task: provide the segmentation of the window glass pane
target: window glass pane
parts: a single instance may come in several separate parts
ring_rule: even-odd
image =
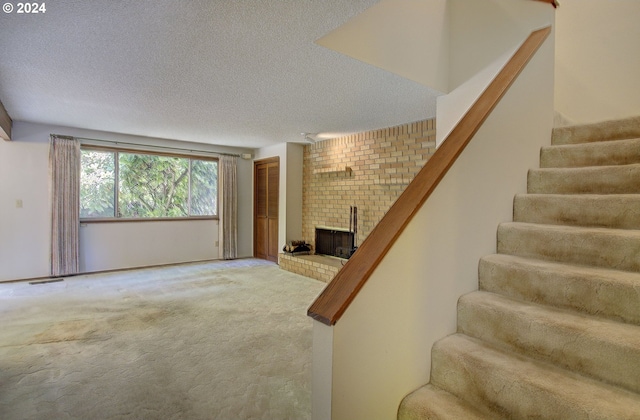
[[[217,206],[218,168],[217,161],[192,160],[191,179],[191,216],[212,216],[217,214]]]
[[[111,152],[87,150],[81,150],[81,157],[80,198],[80,217],[85,218],[93,218],[114,217],[115,183],[115,154]]]
[[[182,158],[142,154],[119,153],[119,217],[128,218],[183,217],[188,216],[188,182],[189,160]]]
[[[85,218],[107,218],[111,217],[134,218],[179,218],[191,216],[217,216],[218,160],[204,160],[182,157],[100,150],[83,149],[81,167],[81,202],[80,217]]]

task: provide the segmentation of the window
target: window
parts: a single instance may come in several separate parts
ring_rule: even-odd
[[[80,217],[84,219],[107,219],[111,218],[142,219],[204,217],[217,217],[218,179],[218,160],[200,158],[98,149],[81,149],[81,172]]]

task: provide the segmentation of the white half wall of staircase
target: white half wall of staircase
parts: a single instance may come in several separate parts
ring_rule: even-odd
[[[512,219],[513,194],[526,192],[526,169],[538,166],[539,147],[549,143],[553,120],[553,67],[554,43],[552,35],[545,43],[479,131],[428,201],[412,221],[333,329],[332,334],[333,355],[331,359],[324,357],[325,365],[314,363],[314,375],[322,375],[321,369],[330,369],[332,385],[331,400],[331,420],[396,418],[398,406],[404,396],[429,380],[431,347],[436,340],[456,331],[456,302],[460,295],[477,289],[479,257],[496,251],[496,225]],[[314,420],[328,418],[317,415],[314,407]]]

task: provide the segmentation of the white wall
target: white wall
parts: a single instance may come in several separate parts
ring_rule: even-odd
[[[247,160],[239,158],[237,167],[238,197],[238,257],[244,258],[253,256],[253,161],[250,159]]]
[[[496,76],[520,45],[516,45],[479,72],[456,88],[451,93],[437,97],[437,105],[436,120],[437,124],[436,141],[436,147],[439,147],[485,89],[492,79]]]
[[[167,221],[139,222],[81,223],[80,232],[80,272],[90,272],[120,268],[150,266],[171,263],[218,259],[218,220],[199,220],[197,221]]]
[[[24,125],[14,122],[12,137],[16,140],[9,142],[0,140],[0,280],[7,280],[45,276],[49,274],[50,260],[49,256],[50,230],[48,153],[49,153],[48,143],[41,140],[36,134],[24,133]],[[16,200],[22,200],[22,208],[16,208]],[[42,135],[48,138],[48,133]]]
[[[526,0],[490,0],[480,2],[476,0],[450,0],[451,53],[450,58],[450,94],[437,97],[437,126],[436,143],[438,147],[462,117],[531,31],[548,25],[553,22],[553,10],[550,5]]]
[[[640,15],[640,0],[562,0],[557,12],[556,39],[556,110],[567,119],[575,123],[587,123],[640,115],[640,26],[638,22]]]
[[[39,124],[15,122],[13,128],[13,142],[0,142],[0,281],[18,279],[44,277],[49,275],[50,235],[50,211],[48,159],[50,133],[147,145],[159,145],[173,147],[188,147],[194,150],[243,153],[248,150],[171,142],[167,140],[143,138],[118,134]],[[204,221],[138,222],[119,223],[83,224],[80,230],[80,247],[81,271],[92,271],[211,259],[218,259],[218,249],[215,243],[218,238],[218,220]],[[239,256],[251,256],[252,187],[251,163],[240,159],[238,172],[239,190]],[[18,200],[22,200],[22,209],[15,206]]]
[[[431,347],[435,341],[456,331],[456,303],[460,295],[477,289],[477,270],[479,258],[496,251],[496,230],[499,223],[511,220],[513,195],[526,191],[527,168],[537,167],[540,147],[549,143],[553,120],[553,72],[554,40],[552,34],[505,96],[427,202],[418,213],[378,267],[343,316],[333,328],[331,358],[324,356],[314,360],[313,373],[320,378],[327,369],[331,370],[331,401],[332,419],[395,419],[399,403],[405,395],[429,381]],[[548,6],[548,24],[553,22],[553,9]],[[314,420],[326,418],[314,412]],[[319,380],[315,387],[327,386]]]
[[[302,232],[302,215],[303,181],[303,153],[304,145],[295,143],[287,143],[287,155],[286,159],[287,163],[286,189],[287,193],[286,212],[286,241],[297,240],[303,239]]]
[[[450,65],[449,86],[450,91],[454,89],[475,75],[507,51],[517,45],[527,37],[531,31],[552,23],[554,10],[550,5],[529,0],[449,0],[450,34],[450,50],[449,61]]]

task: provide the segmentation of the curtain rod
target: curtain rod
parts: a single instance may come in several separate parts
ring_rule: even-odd
[[[62,137],[71,137],[79,140],[82,142],[83,140],[91,142],[107,143],[115,145],[122,145],[142,147],[149,148],[155,148],[165,150],[172,150],[185,152],[198,153],[205,153],[219,155],[241,157],[241,154],[237,154],[229,153],[200,150],[188,149],[176,147],[166,146],[148,145],[128,142],[96,139],[80,137],[60,135],[56,134],[51,135]]]

